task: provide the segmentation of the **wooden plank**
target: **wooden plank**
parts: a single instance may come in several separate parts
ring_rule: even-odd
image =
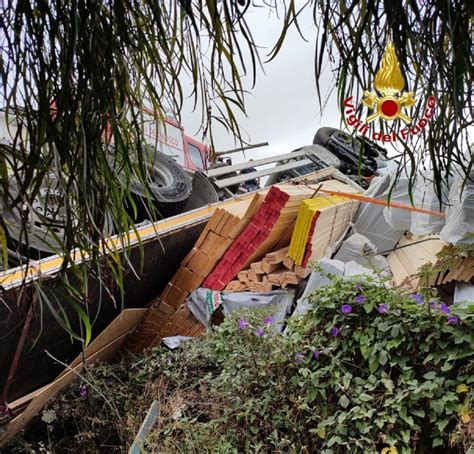
[[[268,281],[273,285],[277,286],[281,286],[282,283],[285,276],[285,273],[289,271],[285,268],[279,268],[279,269],[273,272],[267,276]]]
[[[286,247],[275,251],[269,252],[271,253],[266,254],[265,259],[266,262],[272,264],[278,264],[283,262],[288,253],[288,247]]]
[[[265,274],[265,272],[262,268],[262,261],[258,261],[251,264],[250,266],[253,271],[258,274]]]
[[[126,309],[90,344],[85,353],[86,359],[86,363],[89,364],[100,360],[105,362],[109,361],[122,346],[127,334],[141,319],[146,312],[146,309]],[[39,413],[49,400],[56,396],[59,392],[76,379],[82,371],[83,365],[79,357],[71,364],[77,364],[68,369],[49,385],[41,389],[31,401],[25,410],[6,425],[0,433],[0,447],[4,446],[8,440],[20,431]]]
[[[280,264],[276,263],[277,264],[272,264],[267,262],[266,259],[263,259],[261,263],[262,263],[262,270],[267,274],[269,274],[275,271],[280,268]]]
[[[133,330],[143,318],[148,310],[144,308],[132,308],[128,309],[125,309],[96,337],[86,349],[85,354],[87,358],[107,346],[117,338]],[[71,368],[74,368],[82,363],[82,356],[78,356],[70,365]],[[60,377],[68,372],[66,370],[58,376]]]

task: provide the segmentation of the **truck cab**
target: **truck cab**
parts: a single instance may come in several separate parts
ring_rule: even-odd
[[[212,153],[209,147],[194,139],[184,134],[184,129],[175,119],[168,116],[164,121],[164,123],[157,126],[156,118],[152,110],[145,109],[143,112],[143,129],[146,142],[164,154],[172,158],[182,167],[191,171],[205,171],[212,165]]]

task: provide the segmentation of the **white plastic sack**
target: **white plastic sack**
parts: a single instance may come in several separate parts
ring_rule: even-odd
[[[333,258],[341,261],[345,263],[353,260],[361,263],[361,258],[368,256],[375,255],[377,252],[375,245],[366,237],[360,234],[355,233],[343,241],[342,245]]]
[[[272,326],[279,327],[279,332],[287,314],[289,314],[294,296],[294,292],[290,290],[278,290],[258,293],[252,292],[220,292],[211,290],[204,288],[199,288],[190,294],[187,300],[188,307],[195,317],[206,327],[210,329],[210,320],[216,306],[214,302],[218,301],[218,306],[222,306],[223,312],[226,315],[243,308],[257,308],[271,307],[273,321]]]
[[[474,172],[471,172],[470,177],[471,181],[467,181],[462,192],[463,179],[460,176],[455,178],[449,192],[449,197],[450,205],[446,210],[446,221],[444,226],[440,233],[440,238],[455,245],[460,244],[474,244]]]

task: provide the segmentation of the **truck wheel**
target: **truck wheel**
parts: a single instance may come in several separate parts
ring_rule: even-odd
[[[323,127],[319,129],[318,130],[315,135],[313,140],[313,144],[321,145],[322,147],[326,146],[329,140],[334,133],[339,131],[338,129],[329,127]]]
[[[190,195],[192,191],[192,183],[190,178],[183,169],[171,158],[162,153],[157,152],[152,160],[146,165],[148,173],[148,182],[150,191],[157,201],[163,203],[174,203],[186,200]],[[136,177],[131,181],[130,190],[141,197],[146,197],[147,193],[146,189],[142,181]]]

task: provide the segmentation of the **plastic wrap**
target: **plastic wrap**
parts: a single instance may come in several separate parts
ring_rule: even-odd
[[[172,350],[176,349],[176,348],[180,347],[181,343],[190,340],[195,339],[192,337],[179,335],[177,336],[166,337],[162,339],[162,343],[166,346]]]
[[[361,265],[353,260],[346,263],[339,260],[323,258],[317,262],[322,271],[313,271],[310,276],[303,295],[298,299],[296,307],[292,317],[298,317],[304,315],[310,308],[309,297],[313,292],[322,287],[332,284],[333,280],[327,275],[339,276],[345,278],[351,278],[358,277],[361,282],[364,282],[365,277],[377,277],[376,273],[372,270]]]
[[[418,176],[415,186],[413,197],[415,207],[435,211],[439,211],[444,212],[445,208],[445,204],[441,205],[441,211],[438,197],[435,192],[433,186],[433,175],[430,173]],[[411,217],[411,222],[410,231],[414,234],[420,235],[431,234],[438,234],[445,225],[445,218],[422,213],[412,212]],[[442,201],[446,202],[448,199],[449,188],[444,180],[442,183]]]
[[[474,285],[468,283],[462,282],[456,282],[453,303],[463,307],[474,305]]]
[[[332,283],[331,279],[326,276],[326,274],[341,276],[343,276],[345,271],[345,264],[338,260],[323,258],[317,262],[324,272],[314,271],[312,272],[309,278],[303,294],[298,300],[296,306],[293,316],[299,316],[304,314],[309,310],[310,306],[307,300],[308,295],[318,288],[328,285]]]
[[[396,230],[392,228],[383,215],[384,207],[382,206],[370,203],[361,203],[360,207],[357,213],[354,225],[354,231],[368,238],[375,246],[379,253],[392,250],[403,235],[404,230]],[[390,175],[384,175],[386,176],[374,178],[369,188],[364,194],[369,197],[380,198],[382,199],[387,197],[390,187]]]
[[[403,203],[401,204],[410,205],[411,201],[409,197],[409,178],[404,174],[400,175],[395,186],[390,194],[390,189],[394,182],[396,174],[394,171],[390,175],[390,181],[388,187],[380,197],[388,200],[389,196],[390,196],[390,202]],[[385,219],[392,229],[399,231],[405,231],[410,229],[411,223],[411,213],[412,212],[389,207],[385,207],[383,210],[383,214]]]
[[[356,233],[345,240],[333,258],[341,261],[345,263],[353,260],[361,263],[361,259],[362,260],[367,256],[375,255],[377,252],[375,245],[366,237],[360,234]]]
[[[449,199],[450,205],[446,210],[446,222],[440,233],[440,238],[445,241],[449,242],[456,245],[461,244],[470,244],[474,243],[474,172],[470,172],[470,182],[469,179],[463,189],[463,179],[460,177],[456,177],[451,186],[449,193]]]

